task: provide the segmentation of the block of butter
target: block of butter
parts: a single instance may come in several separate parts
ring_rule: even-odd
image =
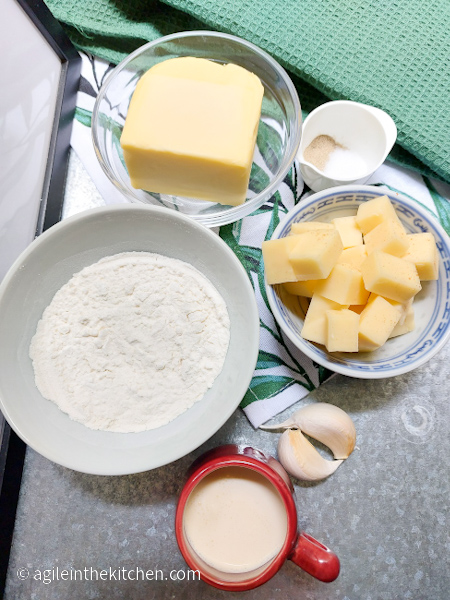
[[[120,142],[123,150],[124,158],[133,187],[153,192],[196,198],[229,205],[241,205],[246,198],[264,91],[263,85],[257,76],[243,68],[233,64],[224,65],[200,58],[182,57],[165,60],[150,68],[140,79],[131,100]]]

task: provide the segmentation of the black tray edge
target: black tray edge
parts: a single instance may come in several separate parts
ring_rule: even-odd
[[[61,220],[70,148],[70,141],[81,68],[81,58],[63,30],[60,24],[41,0],[16,0],[51,47],[60,60],[62,65],[57,102],[42,193],[42,198],[36,228],[36,236]],[[15,433],[5,421],[1,438],[0,457],[0,598],[4,593],[16,514],[20,491],[26,449],[26,445]]]

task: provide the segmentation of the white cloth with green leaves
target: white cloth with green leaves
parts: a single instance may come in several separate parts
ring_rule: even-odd
[[[306,195],[298,166],[294,164],[290,172],[278,190],[265,205],[244,219],[220,228],[219,235],[234,251],[246,270],[255,291],[260,317],[260,351],[253,379],[240,404],[253,426],[257,427],[304,397],[333,374],[315,363],[303,354],[285,337],[270,311],[265,293],[261,249],[262,242],[270,237],[283,216]],[[113,66],[101,60],[83,54],[82,83],[78,96],[76,116],[72,138],[72,147],[80,158],[107,205],[126,201],[104,174],[96,158],[92,144],[90,127],[91,115],[97,93],[105,77]],[[439,181],[426,179],[414,171],[398,167],[388,162],[379,168],[367,183],[403,193],[420,203],[434,213],[446,231],[450,234],[450,186]]]

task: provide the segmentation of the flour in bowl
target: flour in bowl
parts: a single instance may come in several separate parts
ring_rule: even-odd
[[[139,432],[163,426],[184,412],[204,396],[222,369],[230,339],[230,322],[225,302],[211,282],[196,269],[183,261],[147,252],[129,252],[107,257],[75,274],[56,294],[44,312],[30,346],[30,356],[33,362],[36,384],[43,396],[52,401],[72,419],[94,429],[121,432]]]

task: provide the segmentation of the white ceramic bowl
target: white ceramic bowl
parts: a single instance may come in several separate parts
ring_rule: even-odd
[[[304,122],[301,142],[298,154],[301,173],[305,182],[313,191],[318,192],[335,186],[365,183],[386,158],[397,138],[397,129],[393,120],[387,113],[380,109],[366,104],[345,100],[324,103],[312,111],[306,118]],[[366,168],[361,172],[361,164],[350,169],[351,159],[346,160],[349,164],[346,173],[340,172],[340,176],[331,176],[304,159],[304,152],[309,145],[317,136],[326,134],[362,160]]]
[[[223,225],[241,219],[260,207],[277,189],[293,164],[300,141],[301,133],[301,107],[296,90],[286,71],[268,54],[254,45],[240,38],[219,32],[201,31],[192,31],[172,34],[146,44],[128,56],[110,74],[99,92],[92,116],[92,133],[94,146],[101,166],[111,181],[129,201],[161,206],[181,212],[210,227]],[[233,63],[248,69],[259,77],[264,87],[264,96],[253,164],[246,201],[242,205],[234,207],[200,200],[164,194],[151,193],[133,188],[128,175],[119,141],[132,95],[141,76],[158,62],[179,56],[192,56],[208,59],[220,63]]]
[[[280,286],[266,286],[269,304],[276,319],[287,336],[302,352],[319,364],[339,373],[353,377],[371,379],[392,377],[412,370],[424,364],[443,346],[450,336],[450,239],[432,214],[425,207],[405,196],[381,188],[369,186],[348,185],[329,189],[314,194],[300,203],[289,212],[273,233],[272,239],[280,238],[289,234],[292,223],[303,221],[329,221],[334,218],[356,214],[359,204],[378,196],[389,195],[400,219],[408,233],[430,232],[435,236],[440,258],[438,281],[422,282],[422,289],[414,299],[415,323],[414,331],[387,341],[385,345],[374,352],[348,353],[330,353],[322,346],[309,342],[300,336],[304,315],[297,298],[285,293]]]
[[[119,205],[85,211],[54,226],[35,240],[16,261],[0,285],[0,408],[10,425],[29,446],[54,462],[82,472],[105,475],[131,474],[154,468],[178,459],[198,447],[220,428],[235,410],[247,390],[256,363],[259,343],[259,318],[253,290],[246,273],[236,256],[217,235],[187,217],[163,208],[132,205]],[[53,403],[43,398],[36,388],[32,364],[28,354],[30,342],[42,313],[58,289],[78,271],[103,257],[125,251],[145,251],[158,253],[186,261],[203,273],[215,286],[226,302],[231,322],[230,344],[222,371],[204,397],[187,411],[165,426],[147,432],[126,434],[92,430],[72,420]]]

